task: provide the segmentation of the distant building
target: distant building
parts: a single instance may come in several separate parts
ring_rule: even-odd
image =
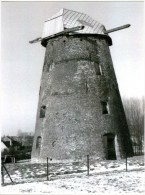
[[[22,145],[21,140],[19,137],[15,136],[6,136],[2,138],[2,142],[9,148],[12,147],[16,150],[20,149]]]
[[[9,149],[1,140],[1,153],[5,151],[9,151]]]
[[[31,155],[33,140],[33,136],[29,135],[24,135],[26,136],[6,136],[2,137],[1,142],[6,146],[7,150],[3,151],[2,154],[2,155],[5,160],[6,156],[8,159],[9,157],[13,159],[13,157],[15,157],[17,161],[18,160],[29,159]],[[12,160],[12,161],[13,162],[15,160]]]
[[[6,163],[14,163],[15,161],[15,157],[11,155],[8,155],[8,154],[10,150],[9,148],[10,148],[10,144],[9,147],[7,147],[4,142],[1,141],[1,162]],[[7,137],[6,140],[8,141],[9,140],[10,141]]]

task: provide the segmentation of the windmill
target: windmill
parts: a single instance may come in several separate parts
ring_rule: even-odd
[[[78,12],[66,9],[62,9],[56,14],[44,22],[44,27],[42,36],[29,42],[32,43],[41,42],[42,46],[46,47],[46,50],[40,88],[35,133],[32,152],[32,161],[39,162],[44,162],[48,156],[54,161],[72,160],[72,161],[84,158],[88,155],[101,159],[109,159],[107,160],[122,158],[133,155],[132,145],[123,107],[119,91],[116,77],[109,49],[112,44],[112,41],[108,34],[123,29],[128,28],[130,24],[118,27],[110,30],[106,30],[104,25],[93,19],[88,15]]]

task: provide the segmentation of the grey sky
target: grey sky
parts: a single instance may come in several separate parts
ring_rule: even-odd
[[[109,34],[113,41],[113,46],[110,47],[113,62],[120,90],[122,96],[135,97],[141,97],[144,93],[144,73],[143,50],[143,33],[144,35],[143,26],[143,15],[144,7],[143,2],[2,2],[1,23],[2,30],[1,33],[1,45],[2,51],[1,53],[2,69],[2,129],[1,134],[10,134],[8,135],[16,134],[18,129],[25,131],[34,131],[35,125],[38,97],[45,50],[40,43],[29,45],[29,41],[42,35],[43,26],[43,22],[63,8],[66,8],[85,13],[92,17],[94,19],[105,25],[106,29],[109,29],[126,24],[131,24],[130,28]]]

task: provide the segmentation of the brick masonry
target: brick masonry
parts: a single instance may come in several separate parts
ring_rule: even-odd
[[[101,159],[105,159],[105,151],[103,141],[103,135],[106,133],[112,133],[116,136],[115,145],[117,153],[117,157],[124,158],[127,152],[127,156],[132,156],[133,152],[129,132],[121,99],[115,74],[109,48],[110,43],[108,40],[108,36],[82,35],[64,35],[49,39],[47,42],[40,90],[35,133],[32,154],[32,161],[40,162],[45,161],[47,157],[51,158],[55,161],[76,160],[82,159],[88,154],[93,157]],[[102,102],[108,102],[109,110],[109,114],[102,114]],[[46,106],[45,118],[40,118],[40,112],[41,106]],[[37,136],[41,136],[40,148],[36,148]]]

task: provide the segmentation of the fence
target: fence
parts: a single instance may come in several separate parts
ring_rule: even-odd
[[[51,162],[49,158],[46,159],[46,163],[39,163],[41,164],[28,162],[26,163],[17,163],[5,164],[6,169],[2,168],[2,179],[3,185],[12,184],[13,180],[13,184],[38,181],[38,182],[47,181],[65,178],[73,177],[77,177],[77,176],[81,177],[93,175],[97,175],[109,173],[112,174],[113,172],[130,171],[135,169],[133,168],[139,169],[139,166],[144,166],[144,160],[143,156],[134,157],[136,158],[136,160],[128,158],[124,159],[116,160],[107,160],[101,161],[94,159],[88,155],[83,159],[84,160],[78,162],[58,163],[53,163],[53,159]]]
[[[144,155],[144,149],[142,145],[133,145],[134,156]]]

